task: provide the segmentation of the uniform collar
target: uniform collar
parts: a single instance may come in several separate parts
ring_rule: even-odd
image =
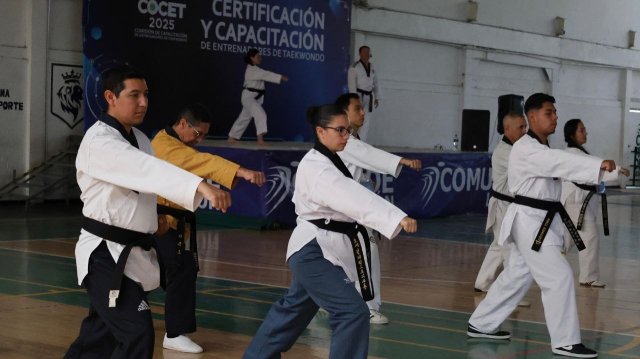
[[[131,132],[127,132],[123,125],[119,122],[112,116],[108,114],[103,112],[100,117],[100,121],[111,127],[115,129],[134,147],[139,148],[137,140],[132,127]]]
[[[176,131],[170,126],[166,126],[165,129],[165,130],[168,135],[177,139],[180,140],[180,139]]]
[[[513,144],[509,139],[507,136],[503,136],[502,138],[502,142],[506,143],[507,144],[512,146]]]
[[[371,64],[369,61],[368,65],[364,65],[366,64],[361,60],[357,61],[360,62],[365,70],[367,77],[370,77],[371,68]]]
[[[351,174],[344,163],[341,159],[337,154],[332,152],[317,139],[316,138],[314,149],[325,156],[333,163],[335,167],[347,177],[349,178],[353,178]]]
[[[528,135],[535,139],[541,144],[546,145],[544,146],[550,147],[547,139],[546,143],[541,140],[530,128],[527,133],[527,135]]]

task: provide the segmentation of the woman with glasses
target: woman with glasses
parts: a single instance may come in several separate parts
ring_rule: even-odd
[[[599,237],[597,225],[597,219],[600,202],[602,206],[603,223],[605,235],[608,235],[608,222],[606,210],[606,194],[602,193],[600,201],[596,197],[604,188],[599,189],[595,186],[587,186],[567,181],[563,181],[561,201],[577,228],[586,248],[579,252],[579,282],[581,286],[600,288],[604,288],[607,284],[600,280],[599,263]],[[583,155],[589,155],[589,153],[583,146],[587,141],[587,131],[581,119],[571,119],[564,125],[564,136],[567,143],[567,152]],[[629,170],[618,166],[616,170],[604,173],[603,181],[608,184],[623,184],[627,181],[624,176],[629,176]],[[565,235],[565,248],[570,249],[573,243],[569,235]]]
[[[287,251],[287,262],[293,274],[291,285],[282,299],[274,303],[245,353],[243,358],[278,358],[293,345],[320,307],[327,310],[333,331],[329,358],[359,359],[367,357],[369,332],[369,310],[364,301],[373,298],[370,281],[368,239],[364,226],[374,228],[389,238],[393,238],[403,229],[408,232],[416,232],[417,222],[402,211],[353,180],[349,171],[336,152],[343,150],[349,138],[350,129],[345,113],[337,106],[332,104],[308,109],[308,119],[312,126],[316,141],[315,146],[304,156],[298,167],[293,198],[297,215],[297,225],[290,238]],[[360,286],[362,295],[355,289]]]
[[[247,64],[245,72],[244,83],[241,98],[241,102],[243,107],[239,116],[235,121],[229,133],[228,138],[228,142],[236,142],[241,138],[252,118],[256,127],[257,141],[258,145],[265,145],[264,136],[267,132],[267,117],[262,105],[265,93],[265,81],[279,84],[283,81],[288,81],[288,77],[265,70],[259,67],[262,61],[262,56],[258,49],[252,48],[245,55],[244,60]]]

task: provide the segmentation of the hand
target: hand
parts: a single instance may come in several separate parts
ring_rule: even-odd
[[[606,170],[607,172],[611,172],[616,169],[616,165],[614,161],[612,160],[604,160],[601,165],[600,169],[602,170]]]
[[[231,197],[229,193],[214,186],[203,181],[198,185],[197,192],[203,195],[207,199],[209,200],[213,208],[215,208],[225,213],[231,205]]]
[[[236,177],[238,177],[258,186],[262,186],[264,184],[265,180],[265,176],[263,172],[249,170],[245,168],[240,167],[236,173]]]
[[[404,217],[401,221],[400,224],[405,231],[405,232],[410,233],[415,233],[417,230],[417,222],[416,220],[412,218],[407,216],[408,217]]]
[[[377,99],[375,99],[374,102],[374,108],[378,108],[379,104],[379,100]]]
[[[163,235],[168,231],[170,227],[165,215],[158,215],[158,226],[157,231],[153,234],[157,236],[161,236]]]
[[[402,158],[399,163],[403,165],[404,166],[406,166],[414,170],[419,171],[422,167],[422,165],[421,160],[417,159],[412,159]]]
[[[625,176],[630,176],[630,172],[627,168],[623,168],[623,167],[619,169],[619,172]]]
[[[285,75],[281,75],[281,82],[286,82],[288,81],[288,77]]]

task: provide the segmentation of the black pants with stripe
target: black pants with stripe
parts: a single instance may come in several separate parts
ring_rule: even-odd
[[[140,285],[127,277],[123,277],[116,308],[108,308],[108,293],[116,263],[113,259],[104,241],[92,253],[89,260],[89,271],[83,282],[89,296],[90,301],[89,314],[82,322],[79,336],[71,345],[64,358],[81,358],[85,359],[104,358],[118,359],[133,358],[153,358],[153,353],[155,336],[151,314],[145,292]]]
[[[181,266],[178,266],[178,259],[176,247],[177,239],[177,231],[171,229],[163,235],[154,237],[155,246],[160,264],[161,273],[161,285],[166,290],[165,305],[165,324],[167,335],[173,337],[184,334],[196,332],[195,304],[196,300],[196,287],[197,273],[195,259],[191,251],[184,251],[180,257]]]

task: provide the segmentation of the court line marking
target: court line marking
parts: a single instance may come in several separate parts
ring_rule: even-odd
[[[462,350],[442,347],[433,345],[423,344],[412,342],[393,339],[383,338],[375,336],[370,335],[370,339],[374,339],[379,340],[384,342],[388,342],[398,344],[413,346],[426,348],[431,349],[436,349],[445,351],[450,352],[464,353],[465,354],[469,352],[466,350]]]
[[[47,284],[44,284],[30,281],[13,279],[12,278],[0,277],[0,280],[2,280],[19,283],[34,285],[48,287],[53,288],[59,290],[75,290],[72,288]]]

